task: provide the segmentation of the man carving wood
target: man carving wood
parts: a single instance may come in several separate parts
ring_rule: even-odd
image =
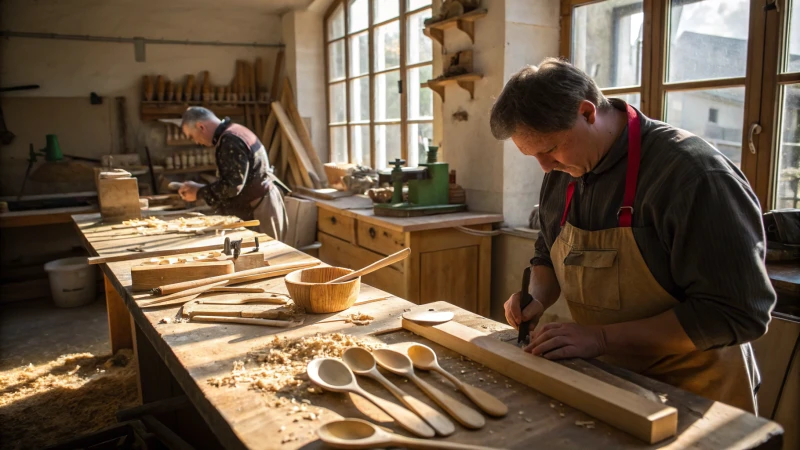
[[[216,146],[216,157],[219,181],[206,185],[190,181],[183,183],[178,192],[185,201],[195,201],[198,197],[204,199],[208,205],[216,209],[219,214],[234,215],[244,220],[256,219],[260,221],[260,231],[278,240],[282,240],[288,227],[288,220],[280,188],[276,185],[277,179],[271,172],[266,151],[259,139],[247,128],[231,122],[229,118],[221,120],[211,111],[202,107],[189,107],[183,115],[181,127],[184,133],[198,144],[205,146]]]
[[[531,320],[531,342],[525,350],[549,359],[597,357],[687,390],[752,412],[756,411],[755,395],[760,379],[749,342],[765,334],[776,299],[764,266],[765,240],[758,200],[741,171],[717,150],[697,136],[649,118],[620,99],[606,99],[589,76],[565,61],[548,58],[538,67],[527,66],[510,79],[491,110],[491,128],[496,139],[512,139],[522,153],[536,158],[546,174],[540,192],[539,234],[533,259],[530,291],[534,300],[521,312],[518,293],[505,302],[506,319],[514,327]],[[552,323],[533,329],[544,311],[563,296],[576,323]]]

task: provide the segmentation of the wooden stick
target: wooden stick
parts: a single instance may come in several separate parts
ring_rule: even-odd
[[[402,324],[405,329],[459,353],[472,360],[599,419],[651,444],[664,440],[675,435],[677,431],[678,414],[676,409],[647,399],[546,359],[528,354],[516,347],[483,334],[478,331],[453,321],[433,326],[426,326],[403,319]]]
[[[269,319],[284,320],[292,317],[291,314],[283,310],[275,309],[259,311],[238,311],[234,310],[228,311],[208,309],[195,309],[193,305],[189,310],[183,313],[190,318],[197,316],[235,317],[248,318]]]
[[[226,323],[248,324],[266,326],[279,327],[286,328],[302,324],[302,321],[273,320],[267,319],[235,317],[213,316],[208,316],[198,315],[191,318],[192,321],[199,322]]]
[[[280,86],[279,85],[280,75],[282,72],[282,67],[284,56],[284,52],[281,48],[277,54],[275,63],[274,68],[273,80],[272,80],[270,100],[273,101],[277,101],[279,93]]]
[[[321,263],[317,261],[308,261],[304,262],[290,263],[251,269],[231,274],[222,275],[196,280],[160,286],[154,290],[162,295],[175,293],[221,281],[230,281],[230,284],[234,284],[257,279],[262,279],[282,275],[298,269],[315,266]]]
[[[279,166],[279,157],[281,142],[281,134],[278,130],[274,135],[274,136],[270,145],[268,154],[270,166],[274,168],[276,177],[277,175],[279,179],[282,179],[282,175],[279,171],[283,168]],[[269,116],[274,118],[274,115]]]
[[[301,174],[303,178],[303,183],[308,187],[314,188],[311,178],[308,174],[313,174],[318,177],[314,168],[307,155],[306,151],[295,130],[294,127],[282,106],[277,102],[273,102],[271,106],[274,113],[281,127],[284,136],[286,136],[292,149],[297,157],[300,164]]]
[[[393,254],[379,260],[361,269],[342,276],[327,282],[324,284],[338,283],[345,282],[370,273],[387,266],[393,264],[406,258],[412,252],[408,247]]]
[[[328,186],[328,182],[324,167],[313,145],[310,134],[305,125],[305,123],[302,119],[295,101],[291,83],[287,76],[284,80],[283,91],[281,95],[286,101],[284,106],[289,116],[294,123],[299,137],[307,152],[307,155],[315,170],[320,182],[320,187],[324,188]]]
[[[155,257],[181,255],[191,253],[197,253],[214,250],[219,250],[225,247],[223,243],[214,244],[185,248],[178,248],[140,252],[132,252],[120,255],[92,257],[88,258],[88,264],[100,264],[149,258]],[[255,241],[243,241],[242,248],[255,247]],[[255,236],[262,240],[262,245],[264,239],[271,239],[265,234],[259,234]]]
[[[184,290],[174,292],[173,294],[164,296],[143,304],[138,305],[141,307],[147,307],[155,305],[179,298],[206,292],[210,289],[228,284],[230,280],[224,280],[211,284],[203,285]]]
[[[260,287],[242,287],[234,286],[230,287],[226,286],[227,287],[216,287],[209,290],[206,292],[220,292],[249,293],[265,293],[267,289]]]
[[[231,229],[243,227],[256,227],[260,225],[260,220],[250,220],[248,221],[242,221],[228,224],[216,225],[211,226],[207,227],[197,230],[199,232],[204,232],[218,230]]]

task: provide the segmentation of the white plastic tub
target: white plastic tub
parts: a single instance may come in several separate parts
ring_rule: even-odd
[[[92,302],[96,296],[96,275],[95,268],[89,265],[86,257],[71,257],[52,261],[45,264],[44,269],[48,274],[52,296],[56,306],[66,308],[82,306]]]

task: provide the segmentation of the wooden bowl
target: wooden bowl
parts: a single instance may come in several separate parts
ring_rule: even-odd
[[[354,304],[359,294],[360,288],[360,277],[343,283],[327,284],[323,283],[353,272],[353,270],[339,267],[315,267],[313,268],[303,269],[292,272],[285,276],[284,281],[291,297],[297,305],[302,306],[308,313],[331,313],[345,310]]]

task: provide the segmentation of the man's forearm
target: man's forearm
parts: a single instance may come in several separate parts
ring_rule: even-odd
[[[553,305],[559,298],[561,290],[553,268],[545,265],[534,265],[531,271],[531,292],[532,297],[541,303],[546,309]]]
[[[606,325],[602,326],[603,335],[605,340],[605,349],[607,354],[652,355],[668,355],[688,353],[697,349],[695,345],[686,333],[672,310],[669,310],[655,316],[639,320]]]

